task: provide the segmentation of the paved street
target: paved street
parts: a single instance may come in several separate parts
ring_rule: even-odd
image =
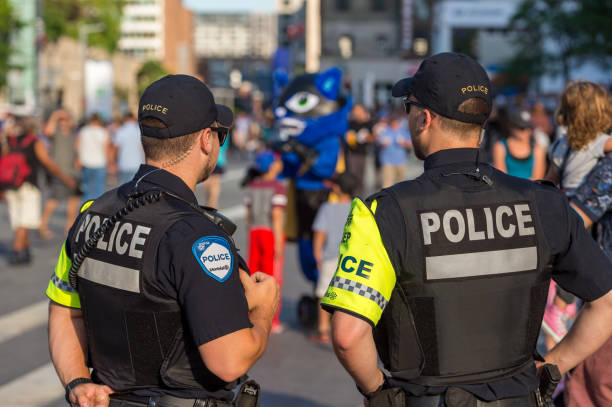
[[[35,231],[31,236],[34,261],[29,266],[9,267],[6,261],[6,256],[10,247],[11,235],[5,201],[0,204],[0,404],[4,406],[43,407],[65,406],[63,392],[49,359],[47,343],[47,300],[44,293],[63,239],[62,235],[64,207],[60,206],[49,225],[57,237],[45,242]],[[306,406],[321,407],[325,406],[352,407],[360,405],[360,398],[351,379],[338,363],[330,346],[312,344],[306,339],[307,332],[300,328],[296,319],[296,304],[301,295],[311,290],[298,270],[295,244],[288,244],[285,267],[285,280],[281,318],[288,328],[283,333],[272,336],[268,349],[263,357],[251,371],[249,375],[259,381],[263,390],[262,407],[286,406],[299,407]],[[220,210],[240,225],[235,237],[238,247],[246,248],[246,232],[244,226],[244,209],[242,205],[242,192],[237,184],[243,172],[237,159],[231,159],[229,172],[223,177]],[[408,175],[412,177],[419,173],[421,164],[413,158],[410,163]],[[368,170],[367,185],[373,185],[373,170]],[[202,192],[198,189],[198,199],[202,200]]]

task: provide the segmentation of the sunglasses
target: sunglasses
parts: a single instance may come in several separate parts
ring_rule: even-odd
[[[412,105],[413,105],[420,108],[429,110],[431,115],[434,116],[436,115],[431,111],[431,109],[424,105],[418,102],[411,100],[406,97],[402,98],[404,105],[406,114],[409,114]]]
[[[229,128],[223,127],[210,127],[211,131],[216,132],[218,136],[220,146],[223,146],[229,133]]]

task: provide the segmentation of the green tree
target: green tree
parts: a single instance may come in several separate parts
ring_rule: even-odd
[[[536,78],[546,74],[561,74],[567,81],[573,69],[589,61],[597,63],[605,69],[609,67],[612,53],[612,25],[609,20],[612,13],[612,0],[523,0],[511,20],[510,29],[515,32],[516,55],[508,62],[508,75],[510,83],[517,83],[526,77]]]
[[[147,86],[156,80],[170,73],[157,61],[149,60],[143,64],[137,75],[138,81],[138,85],[139,95],[142,95]]]
[[[79,27],[83,24],[104,24],[104,29],[100,32],[92,33],[87,37],[90,45],[103,47],[110,52],[116,50],[120,34],[120,25],[123,8],[125,4],[125,0],[43,0],[42,4],[43,8],[42,12],[46,34],[51,41],[55,41],[63,35],[78,38]]]
[[[11,4],[10,0],[0,0],[0,87],[4,87],[6,85],[7,75],[10,68],[9,59],[12,50],[11,41],[11,35],[17,31],[22,25],[17,16]]]

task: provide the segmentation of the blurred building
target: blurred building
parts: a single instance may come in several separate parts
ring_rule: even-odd
[[[194,42],[195,54],[198,60],[198,73],[210,86],[224,88],[238,88],[243,81],[251,82],[268,96],[271,92],[270,59],[277,47],[277,21],[275,15],[267,13],[209,13],[197,15],[194,19]]]
[[[296,71],[303,71],[305,64],[305,27],[306,21],[305,4],[305,0],[277,0],[276,8],[278,24],[278,47],[275,53],[274,61],[275,69],[279,69],[289,74]]]
[[[421,59],[430,53],[431,11],[433,1],[426,0],[330,0],[321,2],[321,69],[338,66],[344,71],[346,80],[356,101],[364,103],[367,107],[372,108],[379,104],[386,104],[390,102],[391,87],[400,78],[410,75],[416,70]]]
[[[222,14],[200,14],[195,17],[194,37],[195,53],[198,58],[242,58],[246,57],[257,58],[270,58],[276,47],[277,40],[276,23],[276,18],[271,14],[243,13],[226,13]]]
[[[8,61],[10,67],[7,77],[6,109],[16,113],[29,115],[35,113],[37,102],[37,94],[36,90],[37,76],[37,35],[35,22],[37,21],[37,0],[10,0],[11,5],[22,23],[22,27],[10,36],[12,51]]]
[[[193,31],[193,19],[192,12],[184,7],[181,0],[127,0],[123,10],[123,15],[121,25],[121,36],[119,41],[118,48],[121,52],[143,60],[159,60],[168,71],[175,73],[196,74],[196,60],[194,52]]]
[[[43,116],[47,116],[54,110],[61,107],[68,109],[77,119],[85,118],[84,88],[85,82],[82,50],[77,40],[69,37],[61,37],[57,42],[46,44],[39,54],[39,91],[40,105]],[[87,59],[97,61],[108,61],[112,65],[113,111],[116,116],[129,111],[136,113],[138,101],[138,86],[137,75],[142,63],[139,59],[120,53],[109,54],[101,48],[89,47],[87,51]]]
[[[508,29],[509,23],[522,0],[440,0],[435,2],[433,17],[432,48],[433,53],[450,51],[463,53],[473,56],[486,68],[495,85],[497,74],[504,71],[504,64],[517,52],[513,42],[513,31]],[[574,67],[571,72],[571,78],[587,78],[592,81],[610,84],[610,72],[592,63],[585,63],[578,67]],[[541,93],[554,93],[562,91],[565,79],[560,75],[545,75],[532,83],[532,90],[538,89]],[[554,37],[547,39],[545,46],[550,49],[558,49],[559,45]]]

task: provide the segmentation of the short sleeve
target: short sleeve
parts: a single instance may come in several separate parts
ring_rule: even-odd
[[[544,232],[552,255],[552,278],[564,289],[587,301],[592,301],[604,295],[612,289],[612,265],[607,257],[586,230],[580,216],[568,206],[567,200],[559,190],[547,187],[547,189],[538,191],[537,195],[538,212],[542,220]]]
[[[602,134],[596,139],[595,139],[590,147],[590,150],[594,157],[599,158],[601,158],[605,156],[605,152],[604,148],[606,143],[612,136],[604,134]]]
[[[162,239],[158,253],[160,279],[166,293],[178,300],[195,342],[198,346],[239,330],[252,327],[248,315],[248,306],[243,287],[239,277],[238,256],[233,244],[225,234],[215,226],[205,224],[206,220],[189,223],[185,220],[173,226]]]
[[[274,189],[274,193],[271,199],[271,202],[272,206],[276,206],[285,207],[287,204],[287,198],[285,188],[283,184],[281,182],[277,182]]]
[[[329,203],[325,202],[318,210],[313,223],[312,230],[315,231],[327,231],[326,225],[328,224]]]
[[[50,300],[62,305],[73,308],[81,308],[79,294],[71,287],[69,281],[69,271],[72,265],[72,262],[66,251],[66,243],[64,243],[61,248],[53,273],[46,290],[46,294]]]
[[[337,310],[348,313],[364,320],[374,326],[378,323],[387,304],[390,299],[396,280],[396,275],[383,242],[372,211],[357,197],[353,202],[345,226],[339,252],[338,266],[330,284],[321,302],[322,307],[329,312],[333,312]]]

